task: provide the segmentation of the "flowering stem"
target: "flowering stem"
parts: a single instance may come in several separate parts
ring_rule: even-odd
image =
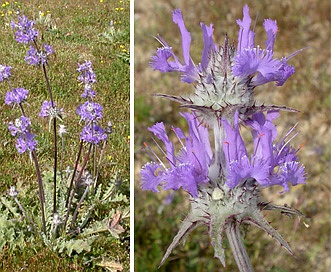
[[[60,169],[61,181],[63,181],[63,165],[64,149],[64,135],[62,135],[61,140],[61,148],[60,163]]]
[[[97,156],[97,147],[95,144],[93,147],[93,177],[95,177],[96,173]]]
[[[56,213],[57,209],[56,200],[56,196],[57,180],[56,182],[57,174],[57,142],[56,123],[56,118],[53,118],[53,122],[54,146],[54,165],[53,170],[54,168],[53,177],[53,182],[54,186],[53,193],[53,213]],[[51,103],[52,108],[56,107],[55,106],[52,93],[50,84],[49,79],[47,74],[46,65],[44,64],[42,65],[43,71],[43,72],[46,82],[47,88],[49,95]]]
[[[84,200],[87,194],[89,187],[90,186],[86,186],[86,187],[82,196],[75,209],[72,219],[70,226],[70,228],[73,228],[73,225],[76,219],[78,212],[79,208]]]
[[[39,191],[39,197],[41,205],[42,221],[43,227],[43,231],[46,235],[46,229],[45,216],[44,205],[45,201],[43,185],[41,175],[39,166],[36,153],[34,149],[31,153],[32,154],[32,158],[34,162],[37,176]]]
[[[19,208],[22,212],[24,216],[30,223],[33,229],[35,229],[35,225],[31,218],[28,216],[25,210],[19,201],[17,197],[14,197],[14,199],[17,204]]]
[[[80,171],[78,176],[75,182],[75,187],[70,196],[67,207],[67,211],[65,220],[64,225],[64,229],[65,231],[67,221],[68,219],[73,198],[77,190],[79,182],[85,169],[88,159],[89,159],[92,147],[92,145],[91,143],[87,154],[85,158],[83,163],[82,168]],[[74,171],[73,176],[74,178],[76,170]],[[81,144],[83,143],[81,140]],[[74,167],[77,168],[77,167],[78,166]],[[80,151],[81,153],[81,150]],[[73,179],[72,180],[73,182]]]
[[[46,81],[47,89],[49,94],[52,107],[56,106],[54,104],[54,102],[51,89],[49,81],[47,74],[47,72],[45,64],[42,65],[44,76]]]
[[[252,272],[254,271],[251,265],[250,260],[247,253],[242,240],[241,238],[240,231],[238,223],[234,220],[227,224],[225,231],[236,262],[240,272]]]
[[[53,125],[54,143],[54,180],[53,197],[53,213],[54,215],[57,211],[56,198],[57,185],[56,183],[57,171],[57,139],[56,122],[56,118],[53,118]]]
[[[80,158],[83,145],[83,141],[81,141],[80,144],[78,154],[77,156],[75,165],[72,176],[69,187],[67,194],[66,203],[66,207],[69,208],[69,205],[68,205],[70,194],[72,189],[73,183],[76,173],[79,161]]]
[[[43,227],[43,231],[46,235],[46,231],[45,214],[44,207],[45,199],[43,186],[42,179],[41,175],[38,161],[37,156],[35,151],[34,149],[31,153],[33,161],[34,161],[36,172],[38,183],[39,193],[39,197],[41,206],[42,220]],[[25,116],[25,112],[22,103],[20,103],[19,106],[23,116]]]
[[[104,154],[105,147],[107,142],[107,140],[104,140],[101,150],[97,166],[95,175],[93,176],[94,178],[94,182],[92,186],[93,186],[92,189],[93,187],[93,192],[95,192],[96,187],[100,169],[101,161]]]

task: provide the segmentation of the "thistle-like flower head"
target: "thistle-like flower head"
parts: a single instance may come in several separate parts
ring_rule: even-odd
[[[242,271],[252,271],[247,255],[243,254],[243,246],[239,233],[239,226],[244,223],[250,223],[262,229],[275,239],[293,255],[291,248],[278,232],[270,226],[261,213],[262,210],[279,210],[286,213],[302,216],[297,210],[266,203],[260,199],[259,192],[264,187],[278,185],[283,186],[285,192],[289,190],[289,183],[293,186],[305,183],[305,170],[297,158],[297,151],[288,144],[295,135],[293,126],[283,138],[277,140],[277,130],[273,122],[279,115],[280,110],[296,111],[282,106],[274,106],[256,105],[254,101],[254,87],[273,81],[280,87],[294,72],[294,68],[286,62],[301,50],[279,60],[274,57],[274,45],[278,28],[275,20],[267,19],[263,23],[267,38],[264,49],[254,44],[255,33],[250,29],[251,23],[247,4],[243,9],[243,20],[236,20],[239,28],[237,48],[230,44],[227,37],[221,47],[213,42],[213,25],[201,24],[204,45],[200,64],[195,64],[190,55],[191,36],[185,26],[182,14],[178,9],[173,12],[173,21],[178,25],[182,39],[182,60],[174,54],[171,46],[158,35],[157,39],[162,45],[151,58],[150,67],[163,72],[181,72],[181,82],[194,83],[194,94],[184,96],[158,95],[178,102],[194,111],[193,115],[187,113],[183,114],[189,125],[189,136],[185,136],[179,128],[172,128],[182,145],[180,152],[176,155],[174,145],[166,134],[163,123],[159,123],[148,129],[164,143],[166,150],[162,152],[168,163],[164,163],[147,145],[147,151],[154,161],[145,165],[141,170],[141,189],[157,192],[160,185],[165,189],[177,190],[181,188],[190,193],[191,209],[162,259],[161,265],[177,244],[199,225],[207,225],[216,257],[225,265],[225,256],[222,243],[225,232],[239,264],[248,264]],[[238,127],[243,124],[252,131],[253,153],[249,154],[246,147],[250,144],[245,142]],[[211,151],[208,133],[208,128],[214,132],[214,152]],[[185,138],[185,145],[180,141]]]
[[[12,136],[16,136],[18,134],[24,134],[28,131],[31,124],[31,122],[29,118],[24,116],[20,116],[22,117],[16,119],[14,123],[13,122],[9,122],[9,124],[8,128]]]
[[[262,49],[254,44],[255,33],[250,29],[251,19],[248,12],[248,5],[243,8],[244,19],[236,21],[240,28],[238,38],[238,45],[237,49],[229,43],[227,36],[222,46],[216,45],[212,37],[214,29],[212,23],[208,26],[203,23],[200,24],[202,29],[204,46],[202,52],[201,62],[195,65],[190,55],[191,36],[185,26],[181,11],[177,9],[173,13],[173,20],[179,27],[182,38],[183,61],[179,59],[174,53],[171,47],[160,36],[156,37],[162,45],[151,58],[150,66],[156,70],[167,72],[177,71],[181,73],[181,81],[189,83],[195,82],[195,93],[191,95],[172,96],[166,95],[159,95],[179,102],[189,108],[200,110],[204,122],[211,126],[223,116],[230,117],[237,109],[243,119],[247,114],[273,109],[286,109],[285,107],[267,106],[254,106],[254,87],[276,80],[278,86],[283,85],[287,78],[294,73],[294,68],[288,65],[287,61],[301,50],[297,51],[289,57],[285,57],[280,60],[273,58],[275,37],[278,30],[276,22],[269,19],[265,20],[264,25],[267,35],[266,48]]]
[[[46,117],[57,118],[62,119],[63,108],[59,109],[59,107],[58,109],[55,102],[53,102],[53,107],[51,101],[44,101],[42,105],[41,109],[38,115],[41,117],[46,118]]]
[[[79,72],[78,81],[81,82],[84,86],[84,91],[81,96],[84,98],[91,99],[95,98],[96,93],[94,89],[93,90],[93,86],[97,81],[96,76],[92,68],[92,64],[90,61],[84,60],[86,61],[82,64],[78,63],[78,67],[77,71]]]
[[[35,150],[37,142],[35,139],[35,134],[29,133],[31,132],[26,132],[23,136],[23,134],[19,136],[16,142],[16,148],[20,154],[21,154],[27,151],[31,152],[31,151]]]

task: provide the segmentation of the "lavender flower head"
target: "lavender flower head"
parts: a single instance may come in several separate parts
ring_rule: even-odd
[[[284,191],[289,191],[288,183],[295,185],[305,183],[305,173],[304,168],[297,160],[296,155],[297,151],[288,145],[288,142],[285,142],[286,138],[282,139],[280,143],[273,144],[278,132],[272,121],[279,116],[278,112],[268,112],[266,116],[262,113],[255,114],[252,118],[246,121],[246,125],[252,128],[252,134],[254,145],[254,151],[253,155],[249,157],[243,140],[239,131],[238,112],[236,112],[234,120],[234,128],[229,124],[227,120],[223,119],[222,123],[224,127],[226,135],[225,139],[223,143],[223,148],[226,160],[226,184],[231,188],[240,185],[243,180],[254,179],[260,186],[265,187],[275,185],[280,185],[284,187]]]
[[[103,107],[99,104],[95,102],[92,102],[88,101],[83,104],[77,107],[76,113],[81,117],[81,120],[83,120],[86,122],[95,121],[102,118],[103,115],[102,110],[103,112]]]
[[[6,79],[10,79],[8,78],[12,75],[11,74],[10,72],[12,67],[11,66],[1,65],[0,66],[0,82],[4,81]]]
[[[83,98],[92,99],[95,97],[96,93],[94,89],[93,90],[93,85],[97,82],[95,73],[94,72],[92,68],[92,64],[90,61],[84,60],[86,61],[82,64],[78,63],[78,67],[77,71],[79,72],[78,81],[80,81],[84,86],[84,91],[82,95],[81,95]]]
[[[12,136],[17,136],[16,147],[16,148],[20,154],[21,154],[27,151],[33,151],[36,147],[37,142],[35,139],[35,135],[30,132],[30,127],[31,123],[30,119],[24,116],[21,116],[21,117],[15,120],[15,123],[9,122],[9,124],[8,128]]]
[[[289,77],[295,72],[294,67],[287,64],[287,61],[294,56],[284,57],[280,60],[273,58],[274,50],[274,43],[278,29],[276,21],[269,19],[265,19],[263,25],[267,35],[267,39],[265,43],[266,48],[262,49],[254,44],[255,33],[250,29],[251,21],[249,14],[249,9],[247,5],[243,8],[243,20],[237,20],[237,23],[240,27],[238,37],[239,37],[234,66],[232,67],[233,75],[240,79],[247,78],[254,75],[252,82],[255,86],[264,84],[272,81],[276,81],[278,86],[282,86]]]
[[[13,21],[11,22],[11,26],[12,28],[17,30],[15,33],[15,38],[17,42],[27,44],[34,41],[38,35],[38,31],[33,27],[35,23],[35,21],[30,20],[24,15],[20,16],[18,16],[18,21],[17,23]]]
[[[52,106],[52,102],[50,101],[44,101],[42,105],[41,110],[38,115],[41,117],[45,118],[49,116],[53,118],[57,117],[58,118],[60,117],[61,119],[61,114],[63,113],[63,109],[59,109],[56,107],[56,103],[54,101],[54,106]]]
[[[79,72],[78,81],[79,81],[83,83],[94,84],[97,82],[95,73],[94,72],[92,68],[92,64],[90,61],[84,60],[86,61],[82,64],[79,64],[78,62],[78,67],[77,71]]]
[[[246,4],[243,11],[244,16],[243,20],[237,20],[237,23],[240,27],[238,38],[238,46],[234,58],[234,64],[231,68],[234,76],[238,78],[238,81],[253,76],[252,82],[255,86],[267,83],[267,82],[276,81],[278,86],[283,85],[286,80],[294,73],[294,68],[286,63],[294,55],[280,60],[273,58],[276,34],[278,30],[276,21],[268,19],[264,20],[264,27],[267,34],[266,49],[262,49],[254,44],[255,33],[250,29],[251,21],[248,7]],[[174,53],[171,47],[158,35],[158,39],[164,47],[159,48],[151,58],[150,66],[155,69],[165,73],[166,72],[178,71],[182,74],[181,81],[191,83],[199,80],[199,75],[207,73],[211,80],[212,75],[208,68],[213,60],[212,57],[216,51],[222,52],[222,48],[220,48],[213,42],[213,25],[208,26],[203,23],[200,23],[202,29],[204,46],[202,53],[201,61],[197,66],[193,61],[190,55],[191,34],[186,28],[182,14],[180,10],[176,9],[173,13],[173,22],[177,24],[181,33],[182,39],[183,62]]]
[[[103,128],[97,125],[88,125],[84,127],[81,133],[81,137],[80,137],[82,141],[94,144],[96,145],[103,141],[107,139],[107,135]]]
[[[154,70],[158,70],[164,73],[176,71],[181,73],[181,82],[195,83],[194,94],[176,96],[162,95],[160,96],[171,99],[180,103],[186,107],[195,110],[200,110],[202,121],[212,127],[223,117],[233,118],[233,114],[237,109],[241,114],[240,118],[245,120],[245,116],[257,112],[274,109],[292,110],[284,107],[259,105],[255,105],[254,90],[256,86],[275,81],[279,87],[294,73],[294,68],[286,62],[303,49],[279,60],[274,57],[274,45],[276,34],[278,30],[276,22],[267,18],[264,23],[264,27],[267,34],[266,48],[262,49],[254,44],[255,33],[250,29],[251,19],[248,12],[248,5],[243,8],[244,20],[236,20],[239,27],[238,46],[237,50],[230,44],[227,35],[222,46],[218,46],[213,40],[213,24],[207,25],[200,23],[204,45],[201,56],[200,64],[195,64],[190,55],[191,36],[185,25],[181,11],[177,9],[173,11],[173,21],[177,24],[181,34],[182,44],[183,60],[176,56],[171,46],[158,35],[157,39],[162,45],[151,58],[150,65]]]
[[[16,88],[11,91],[8,91],[5,96],[5,98],[4,100],[6,105],[12,105],[10,104],[18,105],[26,100],[29,92],[28,90],[21,88]]]
[[[9,122],[9,126],[8,127],[10,132],[12,136],[15,136],[19,134],[26,134],[29,130],[29,128],[31,124],[31,122],[29,118],[24,116],[20,116],[22,117],[16,119],[14,123],[13,122]]]
[[[188,192],[194,197],[198,197],[198,185],[209,182],[208,173],[208,169],[212,161],[212,152],[209,142],[209,138],[207,129],[201,125],[194,114],[182,113],[181,115],[185,118],[189,126],[189,135],[187,138],[180,128],[172,128],[182,145],[181,149],[176,156],[173,143],[169,139],[165,131],[164,123],[158,123],[148,129],[159,139],[163,141],[166,149],[165,151],[162,150],[170,166],[166,166],[151,149],[148,150],[154,161],[145,165],[141,170],[141,185],[142,189],[158,192],[157,186],[162,185],[163,189],[168,190],[170,189],[177,190],[181,187]],[[181,142],[185,140],[185,145]]]
[[[30,65],[42,65],[47,64],[48,58],[48,56],[52,54],[54,51],[51,45],[43,44],[44,50],[38,51],[34,46],[30,46],[30,48],[26,57],[25,56],[25,61]]]
[[[84,91],[81,96],[81,97],[89,99],[93,99],[96,95],[95,89],[94,91],[93,89],[93,85],[89,83],[86,83],[84,86]]]
[[[26,134],[18,136],[20,137],[18,138],[15,146],[19,153],[21,154],[27,151],[31,152],[34,150],[35,150],[37,142],[35,139],[35,135],[29,132],[26,133]]]

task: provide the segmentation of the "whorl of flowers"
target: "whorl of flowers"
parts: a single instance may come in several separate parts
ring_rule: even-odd
[[[84,93],[81,95],[88,100],[82,104],[77,107],[76,113],[80,116],[81,120],[85,122],[85,125],[81,133],[80,137],[82,141],[95,144],[96,145],[103,141],[107,139],[107,133],[102,127],[98,125],[98,121],[103,118],[103,107],[99,104],[95,102],[91,101],[95,96],[96,94],[92,87],[97,81],[96,76],[92,68],[92,63],[86,60],[83,64],[78,64],[78,68],[77,70],[79,73],[78,79],[84,86]]]

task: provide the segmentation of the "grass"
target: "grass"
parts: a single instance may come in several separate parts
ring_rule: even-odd
[[[135,6],[135,170],[135,271],[155,271],[158,266],[167,247],[171,242],[188,210],[187,197],[184,192],[176,192],[173,203],[167,206],[164,202],[168,192],[156,194],[142,191],[139,187],[139,171],[141,166],[150,159],[141,150],[143,141],[149,142],[151,137],[146,128],[161,120],[167,125],[179,125],[179,109],[177,104],[151,96],[156,93],[177,94],[192,92],[192,86],[180,82],[178,74],[163,74],[148,67],[149,58],[159,45],[151,36],[159,33],[173,48],[176,54],[181,57],[181,39],[177,26],[171,21],[171,12],[175,7],[182,10],[186,25],[192,36],[191,55],[196,64],[200,61],[202,47],[200,21],[208,24],[213,23],[215,40],[222,44],[225,33],[236,43],[238,28],[234,20],[242,17],[242,7],[247,3],[250,8],[252,17],[258,13],[255,30],[258,43],[264,44],[265,34],[262,25],[264,18],[276,19],[280,30],[275,43],[275,51],[278,57],[286,56],[299,49],[308,46],[310,47],[290,61],[297,71],[281,88],[271,84],[256,89],[256,101],[293,107],[300,110],[299,114],[282,113],[278,127],[281,132],[299,121],[298,129],[301,133],[292,141],[295,146],[305,144],[299,154],[301,161],[305,164],[308,177],[306,185],[293,187],[289,193],[279,195],[280,188],[274,188],[263,190],[264,199],[281,205],[285,203],[302,211],[309,218],[304,222],[310,225],[308,229],[299,220],[287,218],[277,213],[266,213],[266,217],[291,245],[296,256],[289,256],[277,243],[260,231],[252,227],[247,228],[245,240],[255,271],[328,271],[331,265],[330,250],[330,147],[331,96],[330,19],[330,1],[324,1],[236,1],[192,1],[188,4],[182,1],[170,0],[168,1],[136,1]],[[185,246],[178,246],[159,271],[237,271],[235,264],[228,245],[224,244],[227,252],[226,269],[214,258],[206,228],[200,228],[187,238]]]
[[[98,80],[96,87],[98,93],[96,101],[104,106],[104,122],[111,121],[114,127],[114,131],[108,143],[102,164],[101,173],[101,180],[106,183],[118,170],[121,183],[118,191],[128,197],[130,193],[129,170],[129,135],[129,61],[129,0],[91,1],[70,1],[30,0],[21,2],[11,1],[0,6],[0,26],[2,37],[0,44],[0,63],[12,66],[12,83],[17,87],[23,87],[30,91],[27,110],[33,124],[32,129],[37,134],[38,146],[37,152],[42,171],[52,167],[52,134],[48,132],[48,121],[40,120],[37,116],[43,100],[48,99],[44,80],[40,69],[29,67],[24,61],[26,47],[15,42],[12,30],[9,25],[10,21],[16,17],[15,13],[18,8],[22,14],[37,21],[37,28],[42,30],[44,41],[53,46],[55,53],[54,57],[50,60],[48,71],[54,94],[54,98],[58,105],[65,110],[64,121],[69,130],[66,140],[67,147],[63,154],[66,165],[74,166],[75,158],[78,150],[79,134],[82,127],[78,124],[79,119],[75,112],[76,107],[83,101],[80,96],[82,89],[78,86],[76,69],[78,62],[82,63],[86,59],[91,61]],[[37,244],[27,244],[23,251],[17,250],[11,253],[5,248],[0,254],[1,271],[18,271],[26,265],[28,271],[102,271],[101,267],[89,264],[83,264],[83,260],[77,254],[70,258],[63,254],[56,254],[49,248],[43,246],[41,242]],[[10,135],[7,128],[8,122],[16,118],[19,113],[18,109],[12,109],[0,102],[0,112],[1,116],[0,131],[1,136],[0,143],[0,177],[1,195],[5,195],[10,186],[20,182],[31,188],[31,200],[37,188],[36,178],[33,166],[29,161],[27,154],[19,155],[15,148],[15,140]],[[114,260],[119,261],[123,266],[125,271],[129,271],[129,221],[123,223],[126,227],[126,231],[120,240],[102,238],[97,242],[95,251],[99,247],[104,248]],[[39,12],[43,12],[42,19],[51,14],[51,20],[49,24],[38,21]],[[125,209],[128,204],[104,207],[105,211],[117,208]],[[3,100],[8,86],[1,83],[0,93]],[[116,32],[111,36],[111,21]]]

